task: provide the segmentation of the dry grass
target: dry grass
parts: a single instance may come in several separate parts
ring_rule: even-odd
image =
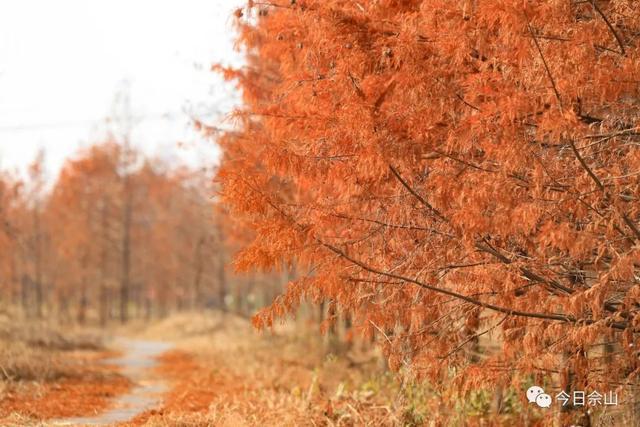
[[[99,334],[72,328],[59,328],[48,322],[38,321],[28,321],[3,313],[0,317],[0,426],[38,426],[47,419],[91,414],[104,409],[112,396],[123,393],[130,387],[129,381],[109,367],[97,361],[113,354],[105,351]]]
[[[173,389],[167,396],[164,407],[136,419],[131,425],[159,426],[247,426],[270,425],[287,426],[310,425],[412,425],[412,420],[407,415],[407,402],[399,391],[400,384],[379,368],[376,350],[371,347],[356,345],[342,347],[339,357],[328,352],[325,342],[314,327],[294,327],[291,323],[274,331],[259,333],[245,320],[231,315],[212,312],[174,316],[146,329],[142,334],[147,339],[165,339],[177,342],[177,349],[161,358],[160,374],[173,379]]]
[[[58,355],[45,350],[31,347],[22,342],[16,341],[10,343],[6,341],[0,341],[0,380],[8,383],[12,383],[22,381],[50,381],[67,376],[71,373],[68,369],[59,359]]]
[[[182,426],[293,426],[306,425],[337,426],[401,426],[438,425],[435,420],[445,420],[445,425],[517,425],[517,415],[523,408],[511,408],[509,414],[495,418],[486,414],[487,396],[477,392],[455,408],[425,384],[401,383],[400,378],[384,370],[377,348],[367,343],[328,343],[319,333],[316,325],[305,325],[291,321],[270,331],[258,332],[244,319],[227,313],[207,312],[179,314],[153,324],[137,323],[110,331],[115,335],[131,335],[141,339],[172,341],[176,348],[160,356],[157,376],[171,383],[161,408],[146,413],[123,425],[155,427]],[[24,326],[0,317],[0,365],[5,372],[0,383],[0,425],[39,425],[40,420],[69,416],[87,415],[104,410],[114,395],[126,392],[130,384],[108,367],[97,364],[95,359],[107,356],[104,351],[84,350],[101,346],[99,336],[81,331],[62,332],[50,325],[32,324]],[[531,414],[529,425],[543,422],[542,418]],[[517,405],[517,395],[512,401]]]
[[[34,381],[41,382],[54,381],[58,379],[73,376],[75,368],[68,365],[64,356],[73,351],[96,351],[104,349],[99,335],[72,328],[63,333],[61,327],[53,326],[50,322],[33,320],[26,321],[14,313],[1,312],[0,317],[0,383],[13,383],[23,381]]]
[[[138,418],[128,425],[154,427],[183,426],[296,426],[300,425],[321,426],[503,426],[522,425],[524,419],[530,427],[547,425],[549,418],[539,410],[526,406],[522,394],[515,390],[505,390],[502,413],[494,415],[491,410],[493,390],[477,390],[464,397],[439,393],[424,383],[419,384],[383,369],[380,356],[376,348],[370,344],[356,343],[327,346],[326,339],[318,334],[317,325],[305,325],[291,321],[273,331],[256,332],[247,320],[230,315],[213,312],[173,316],[148,328],[136,327],[136,333],[148,339],[165,339],[177,343],[177,350],[163,356],[158,374],[171,379],[173,384],[163,407]]]

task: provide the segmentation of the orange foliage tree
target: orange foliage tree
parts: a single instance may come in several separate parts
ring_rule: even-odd
[[[91,298],[99,302],[99,316],[102,324],[106,323],[108,315],[109,288],[113,287],[112,267],[114,263],[114,253],[116,249],[114,231],[120,198],[120,181],[117,168],[121,149],[115,142],[92,146],[76,158],[67,161],[59,175],[48,202],[47,215],[55,236],[57,263],[57,291],[63,309],[77,294],[78,298],[77,320],[84,321]]]
[[[65,321],[98,322],[103,325],[115,318],[163,316],[174,310],[217,306],[223,308],[227,286],[225,277],[220,275],[220,260],[226,248],[217,236],[217,221],[214,215],[210,177],[199,170],[169,166],[111,141],[86,147],[66,161],[56,180],[50,186],[42,169],[43,157],[39,156],[29,169],[30,177],[24,183],[0,175],[0,249],[4,255],[0,261],[0,304],[21,303],[25,313],[32,316],[58,317]],[[125,261],[128,265],[127,281],[122,279]],[[135,160],[123,167],[125,154]],[[131,213],[125,215],[127,205]]]
[[[259,326],[271,325],[276,317],[295,310],[302,300],[331,301],[353,316],[354,325],[366,334],[385,334],[381,341],[393,367],[406,366],[438,383],[453,373],[462,386],[523,379],[521,374],[559,372],[557,387],[580,388],[633,383],[638,373],[640,230],[639,176],[640,102],[640,8],[628,0],[569,2],[565,1],[395,0],[349,2],[301,0],[250,4],[236,13],[240,30],[239,43],[247,52],[246,68],[220,70],[242,90],[244,105],[237,110],[238,128],[218,138],[225,154],[218,174],[223,202],[231,209],[231,215],[256,234],[235,261],[240,269],[273,268],[293,262],[308,272],[288,285],[285,294],[254,318]],[[500,351],[483,350],[480,361],[468,355],[488,335]]]
[[[14,253],[17,248],[17,233],[16,226],[14,222],[16,209],[19,208],[19,203],[21,183],[2,173],[0,176],[0,253],[7,254],[0,259],[0,302],[12,300],[17,293],[16,285],[16,257]]]

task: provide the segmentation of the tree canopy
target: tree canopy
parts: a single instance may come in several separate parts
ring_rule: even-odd
[[[637,3],[626,0],[594,1],[433,0],[395,1],[293,0],[267,3],[251,2],[237,13],[241,48],[246,51],[247,65],[240,69],[220,69],[242,89],[243,105],[235,112],[238,128],[219,137],[225,155],[218,174],[222,197],[236,220],[256,234],[235,261],[239,269],[278,268],[284,264],[299,265],[301,274],[271,306],[254,318],[259,326],[270,326],[276,318],[296,309],[302,300],[334,302],[353,317],[354,326],[366,335],[378,335],[393,368],[406,366],[417,375],[437,381],[452,373],[465,385],[524,378],[521,374],[558,372],[564,385],[634,382],[638,371],[640,231],[639,175],[640,167],[640,15]],[[471,355],[480,338],[493,337],[480,359]]]

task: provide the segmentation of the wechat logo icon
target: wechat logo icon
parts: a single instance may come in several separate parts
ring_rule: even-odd
[[[526,393],[527,399],[530,403],[534,403],[542,408],[548,408],[551,406],[552,400],[551,396],[545,393],[543,388],[536,386],[531,386]]]

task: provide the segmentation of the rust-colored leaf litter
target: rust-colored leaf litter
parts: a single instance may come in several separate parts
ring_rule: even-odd
[[[127,425],[136,426],[143,425],[152,417],[174,414],[197,413],[206,413],[214,399],[219,398],[221,394],[228,396],[241,389],[239,382],[233,381],[229,376],[205,367],[204,363],[199,363],[195,356],[180,350],[172,350],[158,357],[160,364],[156,369],[157,374],[171,381],[171,389],[166,395],[162,407],[156,410],[150,410],[138,416]]]
[[[213,389],[216,382],[212,373],[199,364],[193,356],[184,352],[176,350],[165,354],[159,357],[161,364],[157,371],[175,382],[174,387],[167,395],[165,401],[164,410],[169,411],[178,411],[176,410],[195,412],[203,411],[207,410],[209,404],[215,395]]]
[[[113,356],[113,352],[102,352],[104,353],[78,356],[72,356],[80,366],[79,370],[70,377],[61,378],[52,382],[40,383],[34,382],[12,385],[0,397],[0,419],[16,414],[27,417],[42,420],[65,417],[84,416],[99,413],[108,407],[112,398],[128,391],[131,385],[130,381],[119,373],[116,367],[102,364],[101,361]]]

